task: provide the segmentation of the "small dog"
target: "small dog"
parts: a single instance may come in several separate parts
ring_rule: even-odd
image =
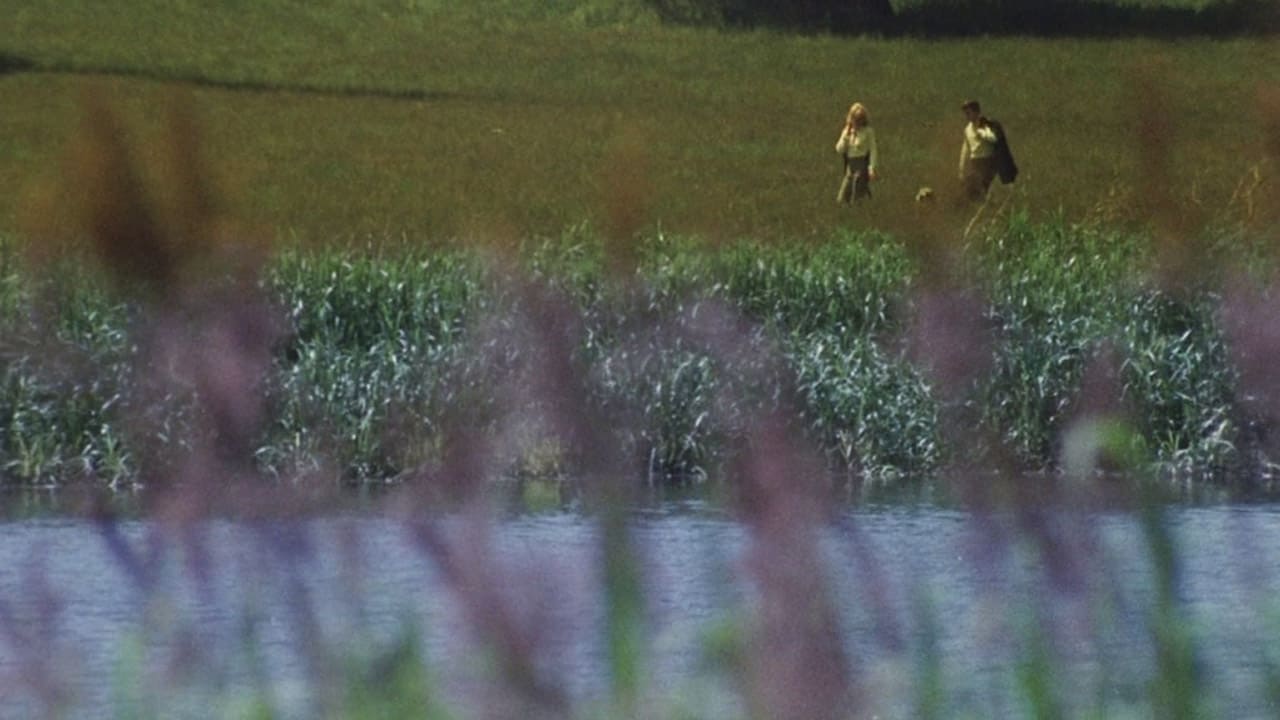
[[[915,201],[918,203],[932,203],[934,200],[934,192],[932,188],[927,186],[921,186],[918,190],[915,196]]]

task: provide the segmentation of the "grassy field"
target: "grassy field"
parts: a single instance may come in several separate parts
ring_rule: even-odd
[[[955,170],[962,98],[977,97],[1005,124],[1025,174],[1011,191],[1014,203],[1036,213],[1101,214],[1113,220],[1146,219],[1142,199],[1154,183],[1167,187],[1171,205],[1197,223],[1233,211],[1232,195],[1258,177],[1271,182],[1262,99],[1280,80],[1280,57],[1272,40],[1121,41],[996,39],[940,42],[731,33],[662,27],[647,23],[593,25],[588,13],[549,4],[543,12],[514,1],[447,11],[432,3],[254,3],[210,5],[131,0],[109,6],[90,2],[10,4],[0,11],[0,52],[11,71],[0,76],[0,183],[9,190],[0,201],[0,227],[23,228],[23,208],[58,183],[68,140],[76,131],[83,88],[96,87],[126,116],[126,127],[146,155],[159,143],[158,108],[178,94],[192,103],[204,135],[206,153],[224,211],[276,234],[321,240],[369,235],[437,239],[555,234],[584,220],[617,235],[657,227],[719,239],[824,237],[839,227],[880,228],[906,238],[922,226],[912,199],[918,187],[951,188]],[[848,104],[866,102],[881,136],[883,165],[874,203],[851,214],[833,203],[840,165],[831,148]],[[944,234],[964,225],[968,215],[945,219]]]

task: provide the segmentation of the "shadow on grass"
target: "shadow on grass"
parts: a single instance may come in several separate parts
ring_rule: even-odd
[[[1189,7],[1127,5],[1096,0],[965,0],[959,3],[927,0],[921,4],[901,11],[894,19],[894,34],[946,37],[961,37],[982,34],[1001,34],[1052,37],[1127,37],[1236,36],[1265,35],[1280,32],[1280,6],[1271,0],[1222,0],[1200,9]]]
[[[1016,35],[1050,37],[1124,37],[1255,36],[1280,33],[1280,4],[1270,0],[1219,0],[1199,9],[1185,6],[1146,6],[1103,0],[917,0],[895,11],[887,0],[805,0],[781,10],[770,0],[743,0],[722,18],[729,26],[764,27],[805,32],[815,31],[849,35],[876,34],[891,36],[952,37],[960,38],[983,35]]]
[[[28,71],[34,67],[34,63],[27,58],[22,57],[0,52],[0,76],[12,73]]]
[[[234,91],[268,93],[291,93],[343,97],[414,101],[437,101],[461,99],[487,99],[475,94],[428,90],[417,88],[391,88],[354,85],[327,85],[308,83],[275,82],[250,79],[233,79],[213,77],[197,73],[166,72],[145,68],[126,66],[86,66],[51,64],[36,65],[28,61],[24,66],[8,69],[8,72],[36,72],[48,74],[121,77],[165,83],[181,83],[203,88]],[[0,75],[7,71],[0,63]]]

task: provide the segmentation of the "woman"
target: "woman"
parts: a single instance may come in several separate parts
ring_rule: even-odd
[[[835,147],[837,153],[841,154],[844,160],[844,175],[837,197],[839,203],[849,204],[851,200],[871,197],[869,182],[877,178],[878,150],[874,131],[870,124],[869,117],[865,107],[860,103],[854,103],[848,111],[845,126]]]

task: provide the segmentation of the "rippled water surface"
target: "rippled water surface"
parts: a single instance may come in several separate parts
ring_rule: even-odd
[[[173,533],[146,521],[124,522],[110,530],[83,519],[31,519],[0,525],[0,715],[23,717],[57,694],[74,717],[127,716],[137,678],[163,679],[179,698],[166,712],[197,717],[232,711],[230,699],[265,686],[285,713],[307,716],[324,647],[379,648],[410,632],[422,639],[433,676],[446,693],[461,693],[483,670],[461,605],[407,525],[377,516],[353,515],[255,523],[216,521]],[[1017,677],[1040,637],[1055,658],[1053,675],[1069,708],[1119,714],[1141,706],[1156,663],[1149,620],[1156,602],[1156,580],[1142,523],[1134,513],[1054,512],[1028,518],[981,516],[935,506],[887,506],[851,509],[820,531],[829,582],[854,675],[872,707],[886,717],[912,717],[928,682],[941,682],[946,707],[979,716],[1018,716],[1023,708]],[[1271,717],[1280,713],[1267,686],[1277,664],[1280,575],[1280,505],[1173,507],[1164,515],[1177,549],[1176,597],[1221,717]],[[718,630],[746,617],[754,596],[741,564],[750,536],[743,524],[709,504],[668,503],[633,515],[632,539],[641,556],[650,633],[645,671],[655,694],[701,714],[735,713],[734,688],[707,651]],[[608,690],[599,530],[593,517],[575,512],[505,516],[473,541],[479,549],[491,537],[497,572],[511,608],[534,628],[544,672],[580,704]],[[462,537],[462,520],[435,520],[447,534]]]

